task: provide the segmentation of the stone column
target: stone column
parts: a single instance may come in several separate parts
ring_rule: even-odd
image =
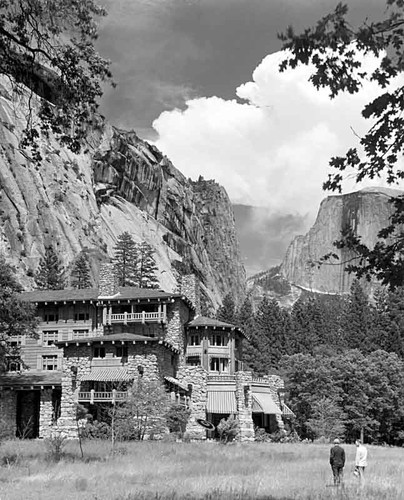
[[[252,392],[251,390],[252,376],[251,372],[240,371],[235,373],[236,383],[236,396],[238,416],[240,426],[239,441],[254,441],[254,428],[252,416]]]
[[[45,389],[41,390],[40,397],[40,403],[39,426],[39,437],[44,438],[49,437],[53,424],[53,416],[52,393],[52,389]]]
[[[192,390],[190,398],[190,407],[191,413],[186,430],[191,439],[200,440],[206,440],[206,430],[201,425],[197,423],[197,419],[206,419],[207,389],[207,373],[201,366],[190,367],[192,366],[181,365],[177,373],[177,379],[184,385],[192,384]]]

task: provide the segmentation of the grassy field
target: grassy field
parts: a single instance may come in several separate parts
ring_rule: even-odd
[[[359,488],[357,480],[352,474],[355,449],[354,445],[346,445],[347,461],[344,486],[339,488],[332,487],[332,476],[328,462],[329,446],[320,444],[285,444],[253,443],[222,445],[215,443],[189,443],[133,442],[118,447],[115,454],[111,454],[110,443],[92,441],[84,444],[85,460],[81,460],[77,443],[71,442],[66,448],[67,455],[57,464],[47,459],[44,443],[40,441],[12,441],[0,445],[0,458],[10,456],[10,463],[0,467],[0,500],[62,499],[111,500],[182,499],[229,499],[288,500],[295,499],[314,500],[334,498],[339,499],[404,500],[404,448],[369,447],[369,466],[367,470],[367,481],[363,489]]]

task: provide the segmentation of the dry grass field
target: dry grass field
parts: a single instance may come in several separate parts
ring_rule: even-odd
[[[352,473],[355,449],[353,445],[346,445],[347,459],[344,485],[338,489],[332,486],[331,470],[328,464],[329,446],[320,444],[285,444],[253,443],[222,445],[215,443],[189,443],[133,442],[118,447],[115,454],[111,454],[110,443],[92,441],[84,443],[85,461],[81,461],[77,443],[71,442],[66,446],[66,455],[58,464],[47,459],[44,443],[40,441],[14,441],[1,444],[0,458],[9,457],[10,462],[0,466],[0,500],[55,500],[85,500],[208,499],[254,499],[301,500],[338,499],[396,500],[404,498],[404,448],[369,447],[369,464],[366,485],[361,489]]]

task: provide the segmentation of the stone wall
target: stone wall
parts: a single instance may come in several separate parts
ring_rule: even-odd
[[[206,440],[206,430],[195,420],[199,418],[206,419],[207,389],[207,372],[202,367],[198,366],[193,367],[182,364],[179,368],[177,374],[177,379],[184,385],[192,384],[192,391],[190,399],[190,407],[191,413],[187,427],[187,431],[191,439]]]
[[[116,274],[114,268],[114,263],[103,263],[100,265],[99,276],[99,282],[98,286],[99,290],[99,295],[103,297],[108,296],[112,296],[116,294],[118,290],[118,284]]]
[[[180,288],[180,292],[184,295],[190,300],[193,305],[195,309],[195,315],[201,315],[200,289],[200,284],[198,279],[193,273],[188,275],[183,275],[181,278]]]
[[[49,437],[54,427],[53,414],[52,393],[52,389],[48,388],[47,389],[41,390],[40,401],[39,430],[39,437],[44,438]]]
[[[240,433],[238,437],[239,441],[250,441],[254,440],[254,426],[252,416],[252,393],[251,389],[252,373],[248,372],[240,371],[235,373],[236,379],[236,396],[238,416],[240,427]]]
[[[182,301],[176,300],[172,307],[170,307],[167,316],[167,328],[164,339],[168,342],[174,347],[180,350],[181,353],[183,353],[185,348],[185,331],[184,324],[189,321],[189,309]]]
[[[0,438],[14,438],[16,435],[16,423],[17,401],[17,395],[16,391],[0,391]]]

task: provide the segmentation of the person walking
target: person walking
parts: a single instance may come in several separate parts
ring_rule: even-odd
[[[355,443],[357,448],[355,460],[355,471],[357,471],[360,482],[363,487],[365,480],[364,472],[367,465],[367,454],[368,456],[367,448],[363,445],[362,441],[358,439]]]
[[[343,477],[343,470],[345,463],[345,453],[344,449],[340,445],[340,441],[337,437],[334,441],[334,445],[330,451],[330,463],[333,473],[334,485],[339,485]]]

